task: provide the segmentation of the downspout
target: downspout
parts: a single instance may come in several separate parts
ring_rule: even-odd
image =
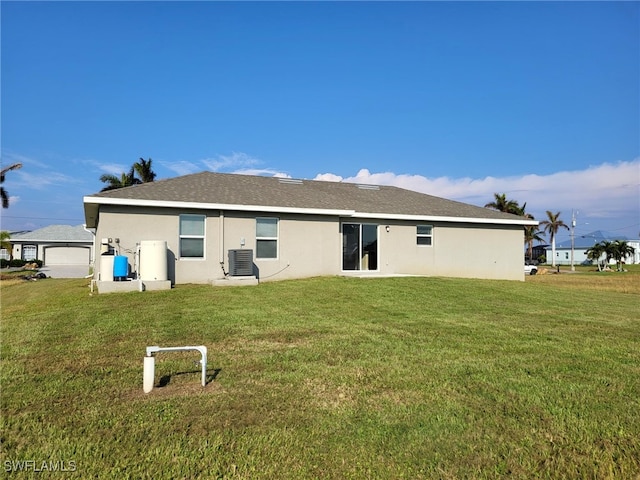
[[[225,272],[224,265],[224,225],[225,219],[223,210],[220,210],[219,217],[219,262],[225,278],[228,274]]]
[[[90,266],[94,272],[90,275],[88,275],[84,278],[90,278],[94,276],[95,272],[95,263],[96,241],[96,233],[95,228],[91,230],[86,227],[86,224],[83,224],[83,229],[89,233],[93,236],[92,247],[90,250]]]

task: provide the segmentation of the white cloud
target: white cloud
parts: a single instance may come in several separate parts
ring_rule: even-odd
[[[193,162],[185,161],[179,161],[177,162],[160,162],[164,167],[174,172],[179,176],[186,175],[198,172],[203,169]]]
[[[236,170],[230,173],[247,175],[270,176],[280,178],[293,178],[288,174],[271,169],[239,169],[241,170]]]
[[[314,179],[314,180],[325,181],[334,182],[338,182],[343,181],[343,177],[330,173],[327,173],[323,174],[318,174]]]
[[[105,164],[99,164],[98,167],[100,170],[108,174],[115,175],[119,177],[123,172],[127,172],[131,169],[131,165],[127,165],[115,163],[107,163]]]
[[[481,206],[493,200],[493,193],[506,193],[507,197],[518,201],[521,205],[526,202],[528,211],[532,213],[538,218],[543,218],[546,210],[563,211],[565,219],[572,209],[579,210],[584,217],[599,218],[628,218],[630,222],[640,223],[640,158],[631,161],[614,163],[605,163],[582,170],[557,172],[549,175],[541,175],[531,174],[522,176],[473,178],[454,178],[446,177],[430,178],[418,175],[397,174],[390,172],[372,173],[366,169],[362,169],[354,176],[345,178],[329,173],[318,174],[315,180],[338,181],[369,184],[390,185]]]
[[[35,174],[23,169],[14,172],[16,176],[17,180],[13,185],[40,190],[50,186],[61,186],[65,184],[81,184],[83,180],[62,173],[40,170]]]
[[[225,169],[230,169],[228,168],[236,169],[238,168],[243,169],[256,166],[262,162],[245,153],[239,152],[234,152],[230,155],[219,155],[214,158],[209,158],[202,160],[202,163],[209,169],[215,172]]]

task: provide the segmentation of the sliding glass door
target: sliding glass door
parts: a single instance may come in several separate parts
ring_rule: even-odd
[[[370,224],[343,223],[342,226],[342,245],[343,261],[342,266],[343,270],[377,270],[378,266],[378,251],[377,247],[378,233],[378,226]]]

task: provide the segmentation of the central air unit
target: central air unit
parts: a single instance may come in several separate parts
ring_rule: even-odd
[[[229,250],[228,254],[229,260],[229,276],[253,276],[253,250],[249,249],[235,249],[233,250]]]

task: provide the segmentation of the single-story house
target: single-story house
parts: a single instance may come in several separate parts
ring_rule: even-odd
[[[587,264],[593,263],[587,257],[586,251],[596,244],[605,241],[625,241],[636,250],[632,257],[628,257],[626,263],[633,264],[640,263],[640,240],[630,240],[625,236],[617,235],[599,230],[587,234],[574,236],[573,257],[574,255],[574,265]],[[556,243],[556,254],[555,265],[571,265],[571,239]],[[553,257],[551,246],[546,246],[546,253],[547,263],[551,263],[552,255]],[[610,263],[615,264],[614,259]]]
[[[81,225],[76,226],[64,225],[51,225],[36,230],[12,234],[9,240],[12,246],[13,258],[28,261],[36,259],[41,260],[45,265],[90,265],[93,258],[94,239],[92,233],[88,231]]]
[[[141,242],[166,242],[167,275],[173,284],[211,283],[235,274],[247,274],[246,269],[235,270],[249,256],[250,272],[261,281],[331,275],[417,275],[524,280],[523,261],[524,227],[538,222],[513,215],[395,187],[205,172],[97,193],[83,198],[86,227],[94,231],[97,256],[114,253],[128,258],[129,272],[134,275],[139,267]],[[101,280],[101,262],[95,261],[94,279]],[[112,272],[106,271],[103,278],[109,278]]]

